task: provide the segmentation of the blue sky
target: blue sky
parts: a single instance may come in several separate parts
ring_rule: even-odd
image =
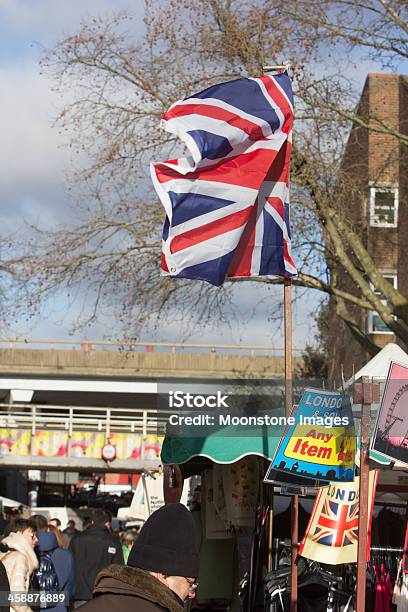
[[[108,15],[114,11],[131,9],[134,14],[142,17],[143,11],[143,0],[72,0],[68,3],[64,0],[0,0],[0,25],[1,45],[0,56],[1,60],[11,64],[17,64],[26,59],[38,59],[38,51],[53,44],[64,35],[75,31],[81,20],[91,17]]]
[[[44,49],[51,46],[65,35],[76,31],[81,19],[129,8],[137,15],[133,26],[143,32],[142,14],[143,6],[142,0],[48,0],[0,0],[0,127],[3,145],[0,150],[0,166],[3,170],[0,193],[0,223],[4,231],[14,231],[24,220],[51,227],[60,221],[72,219],[70,200],[66,187],[66,177],[72,167],[69,151],[52,123],[62,102],[51,90],[52,83],[40,73],[38,62]],[[249,289],[250,285],[246,282],[245,287],[237,289],[237,300],[242,313],[242,320],[235,321],[231,326],[216,331],[200,330],[190,336],[190,341],[229,343],[242,342],[255,344],[282,343],[281,325],[267,321],[267,316],[277,310],[276,301],[271,295],[270,302],[262,305],[251,315],[253,304],[258,303],[265,294],[259,286]],[[47,306],[41,319],[28,326],[23,320],[13,327],[13,335],[34,338],[68,338],[70,324],[78,315],[79,304],[68,309],[64,297],[59,295],[53,303]],[[303,346],[314,337],[309,314],[315,309],[318,295],[310,294],[294,306],[294,345]],[[179,325],[170,321],[156,332],[146,330],[142,339],[169,341],[179,338]],[[120,332],[110,320],[106,319],[75,336],[102,339],[106,336],[106,328],[113,329],[113,338],[120,337]],[[360,62],[355,69],[355,80],[362,85],[366,72],[380,69],[370,62]],[[281,289],[276,289],[276,297],[281,293]]]

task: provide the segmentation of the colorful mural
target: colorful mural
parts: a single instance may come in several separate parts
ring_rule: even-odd
[[[25,430],[10,428],[0,428],[0,458],[11,454],[15,455],[28,456],[30,453],[31,431]]]
[[[105,432],[89,432],[85,431],[73,432],[71,438],[67,431],[40,430],[33,435],[31,431],[14,428],[0,428],[0,457],[10,455],[44,457],[66,457],[100,459],[102,450],[107,440]],[[130,433],[112,433],[109,439],[110,443],[116,447],[117,459],[124,460],[135,460],[143,458],[147,460],[157,460],[160,456],[162,438],[154,435],[147,435],[144,440],[142,434]]]

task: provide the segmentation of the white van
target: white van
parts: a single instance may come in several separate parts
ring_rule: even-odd
[[[61,522],[61,530],[65,529],[69,520],[75,520],[75,527],[81,531],[83,526],[81,517],[77,513],[74,509],[67,507],[32,507],[31,510],[31,515],[39,514],[45,517],[48,521],[54,518],[58,518]]]

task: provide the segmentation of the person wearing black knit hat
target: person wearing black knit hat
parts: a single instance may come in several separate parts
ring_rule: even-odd
[[[192,516],[185,506],[179,503],[164,506],[152,514],[147,520],[130,552],[127,566],[111,565],[100,572],[96,578],[94,590],[94,599],[83,606],[83,610],[89,612],[110,612],[116,608],[124,612],[154,612],[158,611],[181,612],[184,608],[184,602],[189,598],[194,598],[197,585],[196,580],[199,569],[199,558]]]

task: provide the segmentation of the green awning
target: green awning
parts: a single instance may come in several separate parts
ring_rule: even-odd
[[[194,438],[165,436],[161,452],[161,459],[164,464],[182,464],[195,457],[205,457],[217,463],[225,464],[234,462],[248,455],[257,455],[272,460],[280,439],[275,436],[267,437],[260,427],[257,435],[245,436],[222,435],[221,431],[204,438]],[[379,466],[390,466],[391,460],[384,457],[374,450],[370,450],[369,455],[371,460]]]
[[[261,427],[251,429],[250,435],[243,436],[241,429],[239,435],[234,436],[234,428],[230,427],[228,431],[228,436],[221,430],[209,436],[197,438],[189,437],[178,437],[166,436],[163,443],[161,453],[161,459],[164,464],[182,464],[195,457],[205,457],[217,463],[232,463],[248,455],[258,455],[267,459],[271,460],[275,452],[280,439],[277,435],[267,436]]]

